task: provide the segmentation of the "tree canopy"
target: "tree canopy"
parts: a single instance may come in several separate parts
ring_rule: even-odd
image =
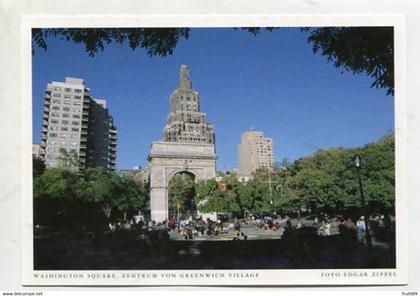
[[[140,48],[144,48],[149,56],[163,56],[172,55],[179,39],[183,38],[188,39],[190,30],[187,28],[60,28],[42,29],[36,28],[32,30],[32,43],[45,50],[48,48],[47,41],[47,37],[58,37],[64,40],[73,42],[84,45],[87,53],[92,57],[100,51],[104,50],[106,44],[114,43],[121,44],[127,42],[132,49]]]
[[[222,175],[222,180],[218,183],[214,180],[201,181],[197,183],[196,188],[199,210],[205,212],[222,212],[233,213],[239,216],[249,213],[260,215],[274,212],[281,213],[295,213],[303,211],[337,213],[350,212],[361,208],[361,202],[357,178],[357,172],[353,160],[356,153],[362,157],[362,167],[360,172],[365,192],[366,201],[371,211],[392,211],[395,206],[395,178],[394,139],[393,135],[387,135],[377,141],[358,148],[333,148],[326,150],[319,150],[312,156],[304,157],[293,162],[284,161],[275,174],[265,170],[258,170],[249,182],[239,182],[234,174]]]
[[[329,60],[337,68],[341,68],[356,74],[361,73],[365,73],[373,79],[372,87],[387,89],[387,95],[394,95],[394,36],[393,27],[322,27],[324,28],[307,29],[310,33],[307,41],[311,43],[314,53],[319,52]]]
[[[134,215],[140,210],[144,212],[148,211],[149,195],[148,185],[142,182],[138,182],[128,177],[121,177],[101,167],[91,167],[81,170],[62,168],[46,169],[40,176],[34,177],[34,223],[63,229],[74,230],[88,229],[95,230],[106,227],[107,221],[121,219],[125,219],[127,215]]]
[[[333,63],[334,67],[350,71],[355,74],[364,73],[373,78],[372,87],[387,89],[387,95],[394,95],[394,33],[392,27],[323,27],[319,28],[303,28],[302,31],[309,32],[308,43],[312,44],[313,53],[319,52]],[[172,55],[179,41],[190,37],[190,28],[53,28],[47,29],[33,28],[32,33],[33,54],[35,50],[34,45],[45,50],[49,47],[47,41],[49,37],[54,37],[84,45],[87,53],[92,57],[99,52],[104,50],[105,46],[111,43],[122,44],[127,43],[132,49],[143,48],[148,56],[164,56]],[[260,32],[262,28],[254,27],[252,28],[241,28],[255,35]],[[267,31],[273,31],[278,28],[266,28]]]

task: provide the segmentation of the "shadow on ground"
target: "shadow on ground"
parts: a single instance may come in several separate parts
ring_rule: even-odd
[[[311,228],[286,233],[282,239],[264,240],[210,241],[187,240],[175,241],[164,238],[141,236],[128,232],[110,233],[99,235],[51,233],[34,239],[34,270],[149,270],[172,269],[304,269],[395,268],[395,251],[394,244],[375,243],[372,251],[368,253],[365,246],[359,243],[355,237],[347,237],[339,235],[324,237],[319,237]]]

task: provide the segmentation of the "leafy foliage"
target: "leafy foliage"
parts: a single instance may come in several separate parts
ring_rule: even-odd
[[[381,88],[385,88],[388,95],[394,95],[394,36],[393,27],[325,27],[321,28],[309,29],[310,33],[308,40],[312,45],[314,53],[319,51],[324,56],[338,68],[343,68],[354,73],[365,73],[374,79],[371,87]]]
[[[63,28],[41,29],[37,28],[32,30],[32,39],[34,44],[46,51],[47,45],[46,38],[51,37],[59,37],[64,40],[73,42],[84,45],[87,53],[92,57],[97,53],[104,50],[106,44],[114,43],[119,44],[127,43],[133,50],[139,47],[144,48],[149,56],[163,56],[172,55],[174,49],[181,38],[189,39],[189,28]]]
[[[371,208],[393,209],[395,200],[394,147],[394,138],[391,134],[376,142],[367,145],[361,148],[350,149],[338,148],[317,151],[313,156],[302,158],[280,171],[279,175],[286,190],[283,196],[285,203],[290,205],[294,203],[297,208],[308,207],[315,211],[320,210],[327,212],[339,212],[344,209],[361,207],[356,168],[353,161],[355,155],[359,154],[363,161],[362,168],[360,172],[367,201]]]
[[[108,219],[121,219],[128,214],[134,214],[137,210],[147,211],[149,198],[147,185],[125,177],[121,177],[100,167],[94,167],[83,170],[76,170],[61,168],[47,169],[42,175],[34,178],[34,216],[35,224],[47,225],[53,227],[74,230],[82,230],[87,229],[96,230],[106,227]]]
[[[59,153],[60,151],[59,159],[58,157],[59,163],[59,167],[64,168],[76,170],[80,168],[80,165],[79,156],[77,152],[70,152],[63,148],[60,148]]]
[[[394,38],[392,27],[322,27],[320,28],[304,28],[303,31],[309,31],[308,42],[312,44],[314,53],[319,52],[330,60],[336,68],[341,68],[354,73],[365,73],[374,79],[372,87],[387,89],[387,94],[394,95],[394,51],[393,46]],[[104,51],[105,45],[112,43],[121,44],[127,43],[133,50],[139,47],[145,49],[148,56],[160,56],[164,57],[172,54],[179,40],[189,38],[190,28],[59,28],[43,29],[37,28],[32,30],[32,44],[46,50],[48,45],[46,40],[50,37],[58,37],[64,40],[84,45],[87,53],[92,57],[100,51]],[[261,32],[261,27],[244,27],[243,30],[249,32],[255,36]],[[268,27],[264,29],[270,32],[279,28]]]
[[[317,151],[314,155],[302,158],[292,163],[284,161],[278,167],[277,173],[273,174],[264,170],[257,170],[252,179],[245,183],[239,182],[235,175],[222,175],[222,180],[218,183],[212,180],[198,182],[196,186],[197,197],[200,211],[207,212],[227,212],[242,216],[246,213],[260,214],[279,213],[289,213],[307,210],[318,212],[338,213],[361,208],[361,202],[356,170],[353,159],[356,154],[360,155],[363,161],[362,168],[360,172],[367,202],[371,210],[393,210],[395,204],[394,135],[387,135],[380,140],[360,148],[347,149],[343,148],[335,148]]]
[[[176,174],[171,180],[169,184],[169,208],[174,211],[179,211],[181,212],[190,211],[190,212],[194,210],[194,198],[195,194],[194,177],[188,174]]]

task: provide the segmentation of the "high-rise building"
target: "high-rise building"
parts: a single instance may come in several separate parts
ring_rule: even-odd
[[[178,87],[172,93],[170,97],[170,112],[167,119],[167,123],[164,129],[164,141],[173,142],[179,142],[211,144],[215,144],[215,134],[213,126],[207,122],[206,113],[200,111],[200,102],[199,93],[192,89],[192,83],[189,77],[188,67],[186,65],[182,65],[180,69],[179,82]]]
[[[88,132],[88,139],[87,143],[88,151],[88,156],[87,161],[89,165],[102,166],[111,170],[115,170],[117,139],[117,131],[115,125],[114,127],[113,119],[110,115],[106,105],[106,100],[100,99],[91,99],[89,109],[90,116]]]
[[[263,132],[259,131],[250,131],[242,133],[241,138],[241,142],[238,147],[239,165],[238,176],[250,176],[258,169],[267,169],[270,171],[274,171],[274,158],[273,143],[272,139],[264,136]]]
[[[107,168],[111,170],[115,170],[116,148],[116,140],[117,142],[116,130],[112,118],[109,114],[104,100],[95,100],[90,95],[90,90],[83,84],[83,80],[78,78],[66,77],[64,82],[58,82],[54,81],[48,84],[45,93],[42,128],[41,133],[40,155],[45,161],[46,166],[49,168],[58,166],[60,163],[60,157],[63,150],[67,151],[71,155],[76,155],[81,167],[88,165],[99,165]]]

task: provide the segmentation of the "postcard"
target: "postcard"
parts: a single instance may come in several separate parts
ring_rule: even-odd
[[[404,18],[397,16],[203,16],[167,17],[159,16],[71,17],[26,15],[22,19],[22,85],[21,112],[28,115],[22,123],[24,151],[22,161],[26,169],[22,175],[23,285],[220,285],[275,285],[401,285],[407,283],[407,233],[405,35]]]

